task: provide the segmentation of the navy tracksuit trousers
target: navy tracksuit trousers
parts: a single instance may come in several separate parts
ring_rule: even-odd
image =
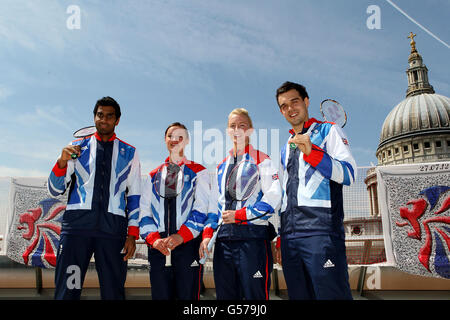
[[[215,244],[213,261],[214,269],[214,278],[216,290],[216,296],[218,300],[268,300],[271,280],[271,274],[273,267],[273,260],[270,241],[257,239],[235,240],[228,240],[218,239]]]
[[[60,246],[58,250],[56,270],[55,271],[55,299],[60,300],[75,300],[80,299],[81,292],[86,272],[88,268],[91,257],[94,254],[96,268],[100,285],[101,298],[108,300],[121,300],[125,299],[125,293],[124,288],[127,271],[127,262],[123,260],[124,254],[121,253],[125,242],[125,238],[90,237],[78,235],[66,234],[62,234],[60,240]]]
[[[201,238],[200,236],[180,245],[171,251],[171,262],[172,266],[168,267],[165,266],[166,256],[156,249],[149,248],[148,255],[150,266],[150,277],[152,300],[199,300],[203,274],[202,266],[199,262],[199,249]]]
[[[303,237],[288,239],[281,235],[281,245],[282,263],[283,271],[287,286],[289,299],[294,300],[351,300],[352,298],[349,282],[345,245],[345,240],[328,235],[319,235],[315,236]]]

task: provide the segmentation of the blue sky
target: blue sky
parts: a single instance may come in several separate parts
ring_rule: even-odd
[[[167,153],[163,141],[163,133],[169,123],[179,121],[185,123],[191,131],[191,159],[203,161],[202,151],[213,141],[211,137],[224,131],[228,113],[235,107],[246,107],[252,116],[255,128],[265,130],[268,136],[267,151],[276,160],[275,149],[287,139],[289,126],[279,112],[274,96],[276,88],[287,80],[302,83],[307,87],[311,100],[310,115],[320,119],[319,104],[324,98],[333,98],[341,102],[348,114],[348,122],[345,128],[357,165],[364,166],[377,163],[375,154],[383,121],[392,108],[405,98],[407,80],[405,72],[410,49],[408,35],[411,30],[416,34],[417,48],[429,70],[429,79],[437,94],[450,96],[450,49],[424,31],[385,1],[330,0],[312,1],[289,0],[271,1],[254,0],[116,1],[2,1],[0,5],[0,159],[0,176],[47,176],[61,150],[71,139],[74,130],[93,123],[92,110],[96,100],[107,95],[114,97],[122,107],[122,119],[116,131],[118,136],[138,148],[144,174],[165,159]],[[450,28],[448,24],[450,1],[426,1],[394,0],[395,4],[445,42],[450,44]],[[381,29],[369,29],[365,23],[371,15],[365,11],[372,4],[380,7]],[[66,28],[71,15],[66,8],[75,4],[80,10],[80,29]],[[216,150],[215,157],[223,155],[224,151]],[[213,167],[212,160],[204,165]],[[203,131],[193,132],[195,126]]]

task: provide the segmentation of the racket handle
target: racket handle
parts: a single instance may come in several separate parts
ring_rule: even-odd
[[[205,263],[207,258],[208,258],[208,253],[211,252],[213,246],[217,237],[218,231],[220,229],[217,229],[213,236],[210,240],[207,246],[207,249],[204,253],[204,257],[201,259],[199,261],[200,264],[204,264]]]
[[[218,234],[218,229],[217,231],[213,236],[209,242],[207,248],[209,253],[210,251],[211,253],[212,248],[214,244]]]
[[[172,266],[171,263],[171,251],[172,250],[168,249],[169,251],[169,255],[166,256],[165,267],[169,267]]]
[[[203,265],[204,263],[205,265],[206,260],[208,257],[208,256],[207,252],[204,252],[204,254],[203,259],[202,257],[199,261],[199,263]]]
[[[71,156],[72,159],[77,159],[78,157],[76,153],[72,153]]]

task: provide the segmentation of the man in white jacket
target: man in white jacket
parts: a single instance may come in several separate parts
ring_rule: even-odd
[[[306,90],[302,85],[286,81],[277,91],[276,97],[281,113],[292,127],[288,141],[282,148],[281,153],[280,179],[284,191],[280,217],[281,222],[280,236],[277,240],[277,258],[282,258],[283,270],[290,299],[352,299],[348,278],[343,221],[344,214],[343,207],[342,186],[352,184],[355,179],[356,164],[351,154],[347,139],[341,128],[333,123],[319,121],[308,116],[309,98]]]
[[[121,113],[119,104],[112,97],[105,97],[97,101],[94,110],[94,120],[97,132],[90,136],[74,141],[63,149],[48,179],[48,191],[54,196],[63,194],[70,185],[66,210],[63,216],[55,276],[55,299],[79,299],[84,278],[92,255],[94,254],[100,285],[102,299],[125,299],[124,288],[127,271],[127,259],[133,256],[135,249],[135,241],[139,236],[138,222],[141,180],[139,158],[135,148],[117,138],[114,131],[119,122]],[[73,153],[77,155],[76,159],[72,158]]]

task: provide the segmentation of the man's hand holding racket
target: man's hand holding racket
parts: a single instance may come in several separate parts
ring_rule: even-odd
[[[288,142],[289,144],[294,143],[300,150],[302,152],[307,156],[311,153],[312,147],[312,145],[309,134],[296,134],[295,136],[291,138]]]
[[[61,155],[57,162],[60,169],[62,169],[66,167],[69,160],[73,160],[77,158],[81,155],[81,147],[78,145],[67,145],[67,146],[63,148]],[[84,127],[75,131],[73,134],[74,139],[75,138],[86,138],[92,135],[96,132],[96,127],[94,126],[90,126],[88,127]]]
[[[73,154],[77,155],[77,158],[81,153],[81,149],[79,145],[67,145],[67,146],[63,148],[61,155],[57,162],[60,169],[66,168],[68,161],[73,159]]]
[[[320,110],[325,121],[330,121],[335,123],[343,128],[347,122],[347,115],[343,107],[336,100],[330,99],[326,99],[321,102],[320,106]],[[291,145],[295,144],[304,154],[308,156],[311,153],[312,145],[309,134],[297,134],[287,142]]]

